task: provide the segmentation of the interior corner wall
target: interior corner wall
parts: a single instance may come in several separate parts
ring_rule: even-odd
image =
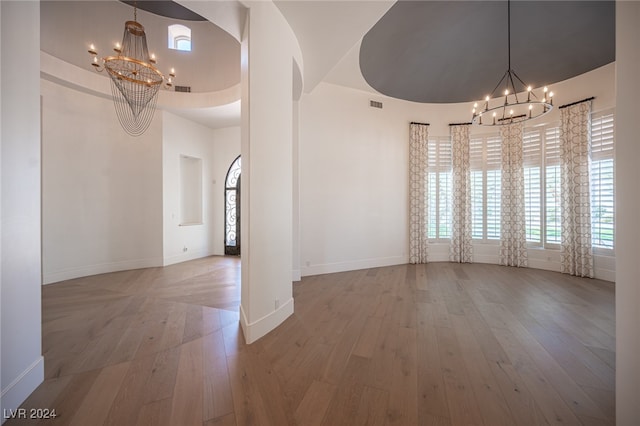
[[[41,346],[41,214],[40,93],[39,84],[40,2],[1,1],[0,6],[1,54],[0,89],[2,94],[0,111],[1,133],[1,177],[1,216],[0,339],[1,372],[0,376],[1,408],[3,414],[16,409],[44,379],[44,365]],[[7,419],[2,415],[2,423]]]
[[[218,188],[217,180],[214,173],[214,142],[215,138],[213,130],[199,124],[163,110],[162,130],[163,198],[164,221],[163,244],[164,265],[168,265],[214,254],[212,233],[217,225],[214,214],[214,202]],[[181,224],[181,155],[202,160],[202,223],[196,224]]]
[[[242,205],[241,223],[242,271],[241,323],[245,339],[248,343],[255,341],[278,325],[293,313],[292,282],[292,176],[293,82],[292,59],[300,53],[295,35],[278,9],[272,2],[255,1],[249,3],[248,22],[242,44],[242,140],[241,145],[243,174],[241,199]]]
[[[466,122],[470,117],[470,103],[454,104],[424,104],[404,101],[327,83],[320,83],[312,93],[303,95],[300,104],[300,135],[299,158],[300,184],[300,261],[302,276],[408,263],[408,205],[409,123],[413,121],[429,123],[429,136],[449,136],[449,123]],[[585,74],[550,86],[557,94],[553,101],[567,103],[594,96],[594,112],[615,107],[615,64],[609,64]],[[542,269],[556,270],[557,251],[530,250],[531,263]],[[483,244],[477,246],[473,243],[478,262],[499,263],[498,245]],[[611,280],[615,273],[614,258],[596,257],[596,277]],[[430,259],[448,261],[448,244],[431,244]],[[552,122],[560,119],[557,107],[542,122]],[[370,99],[382,102],[383,109],[370,107]],[[472,131],[485,132],[484,128],[478,129]]]
[[[617,96],[616,119],[616,154],[615,158],[616,170],[616,273],[616,423],[620,425],[631,425],[638,424],[640,420],[640,407],[638,396],[640,392],[640,365],[638,361],[640,352],[640,263],[637,258],[640,251],[640,225],[638,221],[638,212],[640,212],[640,123],[637,118],[637,102],[640,97],[640,84],[638,80],[640,73],[640,54],[637,43],[640,38],[640,3],[629,1],[617,1],[616,6],[616,90]]]
[[[224,255],[225,221],[225,183],[226,175],[232,163],[240,154],[241,149],[240,132],[240,126],[216,129],[213,132],[213,203],[212,201],[213,210],[211,215],[213,228],[211,233],[212,237],[211,245],[213,254],[218,255]]]
[[[120,126],[111,100],[74,90],[43,79],[40,84],[42,96],[42,134],[43,178],[42,197],[43,279],[48,283],[84,276],[122,270],[162,265],[162,114],[157,111],[150,126],[144,134],[138,137],[129,136]]]

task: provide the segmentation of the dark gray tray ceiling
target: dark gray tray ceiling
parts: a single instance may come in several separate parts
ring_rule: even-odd
[[[501,1],[398,1],[363,38],[360,53],[360,67],[365,80],[376,90],[391,97],[424,103],[452,103],[482,99],[493,89],[507,69],[507,2]],[[511,6],[511,68],[527,83],[537,87],[570,78],[615,61],[615,1],[512,1]]]
[[[169,0],[143,0],[139,1],[119,0],[132,6],[137,6],[138,8],[157,15],[180,20],[193,21],[205,21],[205,18],[179,4]]]

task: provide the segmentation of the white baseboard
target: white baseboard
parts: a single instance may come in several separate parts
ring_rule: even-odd
[[[43,274],[43,284],[49,284],[61,281],[77,278],[112,272],[153,267],[163,266],[163,262],[161,258],[151,258],[149,259],[139,259],[92,265],[83,266],[74,268],[70,268],[58,271],[50,272],[45,271]]]
[[[294,269],[292,272],[292,280],[293,282],[297,282],[301,280],[301,270],[299,269]]]
[[[474,254],[473,257],[473,262],[476,263],[496,264],[497,266],[500,262],[500,260],[498,256],[490,255],[485,255],[477,254],[479,255]]]
[[[1,421],[3,424],[7,419],[7,414],[17,409],[27,398],[44,380],[44,358],[40,356],[26,369],[2,391],[0,399],[1,403],[2,416]]]
[[[557,272],[561,272],[561,266],[560,262],[554,261],[550,261],[528,257],[528,267],[531,268],[552,271]]]
[[[409,263],[408,256],[395,256],[394,257],[370,259],[312,265],[301,268],[301,276],[308,276],[388,266]],[[529,249],[528,267],[532,268],[559,272],[561,271],[560,254],[559,250]],[[595,273],[595,278],[608,281],[615,282],[615,258],[608,256],[594,255]],[[494,244],[487,245],[474,245],[473,263],[499,264],[499,246]],[[448,245],[439,243],[429,246],[428,262],[449,262],[449,250]]]
[[[191,260],[199,259],[205,257],[213,255],[214,254],[207,251],[196,251],[192,252],[186,252],[171,256],[165,257],[162,266],[168,266],[173,264],[180,263]]]
[[[253,343],[274,329],[290,316],[294,311],[294,301],[291,297],[287,302],[281,305],[278,309],[267,315],[255,321],[250,323],[247,318],[242,305],[240,307],[240,321],[244,336],[247,344]]]
[[[449,262],[449,254],[437,253],[431,254],[433,253],[428,253],[427,256],[427,262]]]
[[[349,261],[323,264],[312,265],[302,268],[302,276],[308,276],[332,273],[356,270],[405,264],[409,262],[408,256],[395,256],[391,257],[366,259]]]
[[[616,275],[616,271],[595,268],[595,278],[598,279],[606,281],[615,282]]]

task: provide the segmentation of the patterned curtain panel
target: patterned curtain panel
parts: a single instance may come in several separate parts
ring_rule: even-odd
[[[409,180],[409,187],[410,207],[409,218],[410,236],[409,259],[411,264],[427,263],[427,234],[428,230],[427,201],[427,190],[428,182],[427,165],[428,133],[428,125],[415,123],[411,123],[410,127]]]
[[[523,149],[523,137],[524,123],[513,124],[501,126],[502,150],[502,159],[501,182],[502,187],[501,210],[502,216],[501,231],[500,264],[508,266],[527,267],[527,259],[525,212]]]
[[[589,169],[589,158],[591,114],[591,101],[587,101],[561,109],[561,186],[562,190],[561,199],[562,224],[561,239],[561,272],[583,277],[594,277],[591,226]]]
[[[452,145],[452,225],[450,251],[450,262],[473,262],[472,241],[471,195],[469,145],[470,141],[469,130],[470,125],[450,125]]]

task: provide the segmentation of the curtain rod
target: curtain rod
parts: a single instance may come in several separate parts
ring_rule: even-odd
[[[431,124],[427,123],[413,122],[410,122],[410,124],[424,125],[428,126]]]
[[[574,102],[560,106],[559,109],[561,109],[578,104],[584,102],[593,100],[596,97],[591,97],[578,101]]]
[[[449,126],[457,126],[468,125],[472,125],[472,123],[470,122],[467,122],[463,123],[450,123]]]

